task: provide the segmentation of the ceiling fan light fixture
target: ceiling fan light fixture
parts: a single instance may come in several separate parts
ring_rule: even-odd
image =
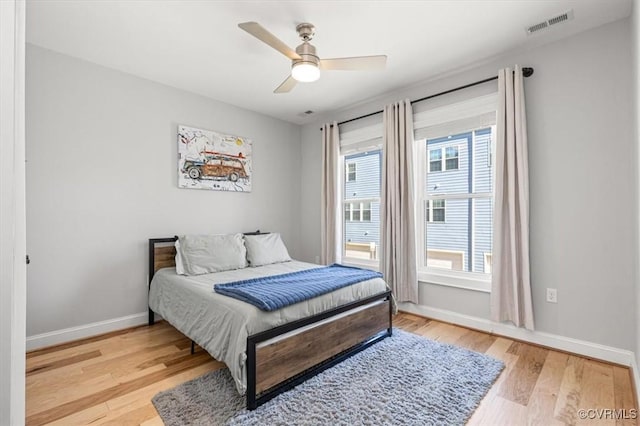
[[[275,89],[273,93],[286,93],[291,91],[298,82],[312,82],[318,80],[320,76],[320,69],[325,70],[378,70],[384,68],[387,60],[385,55],[349,57],[322,59],[318,56],[316,49],[310,42],[315,34],[315,27],[309,23],[302,23],[296,26],[296,30],[302,41],[294,50],[256,22],[246,22],[238,24],[239,28],[245,31],[284,55],[292,61],[291,74]]]
[[[320,70],[316,63],[304,61],[300,61],[293,64],[292,68],[291,75],[294,79],[300,82],[312,82],[318,80],[320,76]]]

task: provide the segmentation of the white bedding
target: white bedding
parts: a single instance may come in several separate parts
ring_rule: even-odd
[[[194,276],[181,276],[176,273],[175,268],[165,268],[156,272],[152,281],[149,296],[149,305],[152,310],[160,315],[176,328],[206,350],[215,358],[226,363],[236,383],[240,395],[246,393],[246,382],[245,353],[247,336],[299,319],[317,314],[344,304],[378,294],[387,290],[387,284],[379,277],[339,289],[330,293],[271,312],[263,311],[252,305],[236,299],[215,293],[213,289],[214,284],[218,284],[303,270],[318,267],[318,265],[294,261],[241,269]]]

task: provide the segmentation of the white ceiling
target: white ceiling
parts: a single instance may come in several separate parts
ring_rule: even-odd
[[[337,110],[362,101],[509,51],[547,43],[627,16],[631,13],[632,0],[613,0],[389,1],[122,1],[27,0],[27,42],[56,51],[298,124],[314,120],[300,115],[303,111],[312,110],[318,113]],[[256,20],[293,49],[300,43],[294,28],[300,22],[312,22],[317,28],[313,42],[322,58],[384,54],[389,57],[385,71],[325,71],[318,82],[299,84],[288,94],[274,94],[273,90],[286,78],[290,70],[290,61],[284,56],[238,28],[237,23]],[[530,36],[526,35],[524,28],[569,10],[574,9],[575,19]]]

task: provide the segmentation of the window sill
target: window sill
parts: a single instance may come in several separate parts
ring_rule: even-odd
[[[469,276],[469,273],[457,274],[454,272],[435,272],[432,270],[423,270],[418,272],[418,281],[424,283],[459,288],[487,293],[491,293],[491,278],[479,275],[481,274]]]
[[[431,284],[487,293],[491,293],[491,281],[490,277],[485,277],[480,274],[474,274],[468,277],[468,273],[435,272],[431,270],[418,271],[418,280],[420,283]],[[340,263],[344,265],[357,267],[380,271],[380,265],[378,260],[374,261],[350,258],[343,258]]]

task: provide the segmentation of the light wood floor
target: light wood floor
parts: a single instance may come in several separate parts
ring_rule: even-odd
[[[164,321],[150,327],[144,326],[38,351],[27,353],[27,394],[26,421],[28,425],[60,424],[162,425],[150,400],[156,393],[223,366],[201,350],[190,356],[190,341]],[[613,419],[581,420],[578,415],[579,409],[625,409],[629,415],[636,408],[629,369],[535,346],[407,314],[400,314],[394,318],[394,326],[430,338],[485,353],[504,361],[507,366],[471,418],[469,424],[496,425],[554,425],[571,424],[604,425],[636,425],[635,419]]]

